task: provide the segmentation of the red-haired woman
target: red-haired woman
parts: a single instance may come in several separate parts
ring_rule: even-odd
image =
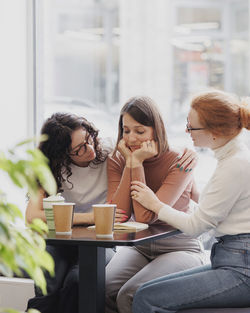
[[[245,307],[250,305],[250,205],[250,151],[238,136],[243,128],[250,130],[250,105],[246,102],[242,102],[235,96],[219,91],[210,91],[198,95],[193,98],[188,116],[187,130],[190,134],[195,146],[202,147],[207,147],[213,150],[218,161],[216,170],[204,190],[201,196],[197,210],[190,214],[175,210],[169,202],[163,203],[146,185],[134,180],[131,193],[133,199],[157,215],[159,219],[171,225],[192,236],[197,236],[213,228],[218,241],[213,246],[211,252],[211,265],[163,277],[144,284],[137,292],[134,299],[133,308],[133,313],[173,312],[188,308]]]

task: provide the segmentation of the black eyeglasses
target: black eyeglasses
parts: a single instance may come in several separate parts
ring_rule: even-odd
[[[197,128],[189,127],[189,125],[187,122],[186,127],[187,131],[189,132],[199,130],[203,130],[206,128]]]
[[[70,153],[68,154],[71,156],[82,156],[86,153],[87,149],[87,145],[91,144],[89,142],[90,137],[91,139],[91,135],[89,135],[87,139],[87,141],[86,141],[80,145],[78,146],[77,150],[73,151]]]
[[[69,154],[69,155],[74,156],[82,156],[86,153],[87,149],[87,146],[88,142],[86,142],[82,144],[78,147],[78,149],[70,153]]]

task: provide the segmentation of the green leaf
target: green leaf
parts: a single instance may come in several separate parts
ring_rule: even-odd
[[[8,277],[12,277],[14,273],[13,272],[9,267],[9,266],[4,265],[6,264],[1,263],[1,258],[0,261],[0,273],[5,276]]]
[[[18,174],[13,167],[9,172],[9,174],[8,172],[9,176],[15,185],[16,185],[20,188],[24,187],[23,186],[23,185],[19,180]]]
[[[36,167],[35,171],[40,182],[43,187],[47,192],[47,193],[52,195],[57,193],[57,186],[53,175],[48,167],[43,165],[40,165]]]
[[[5,192],[0,189],[0,272],[6,276],[22,275],[22,270],[26,271],[31,278],[35,281],[36,285],[40,287],[44,294],[46,291],[46,282],[43,274],[45,270],[54,275],[54,263],[53,258],[46,252],[46,244],[43,237],[48,230],[47,225],[39,219],[33,221],[31,225],[24,229],[18,228],[15,224],[16,218],[23,218],[21,211],[17,206],[7,201]],[[38,190],[42,187],[50,194],[55,194],[57,190],[56,183],[48,165],[48,160],[39,149],[28,149],[24,151],[20,147],[35,140],[33,137],[18,144],[6,153],[0,150],[0,170],[8,174],[13,184],[21,188],[27,188],[31,196],[37,196]],[[17,312],[14,310],[10,309],[3,312]],[[36,313],[39,311],[33,310],[29,310],[30,313]],[[47,140],[43,136],[42,140]]]
[[[37,219],[34,219],[30,225],[29,225],[32,230],[33,225],[34,226],[44,233],[48,233],[48,228],[47,224],[40,219],[36,218]]]
[[[9,238],[10,240],[10,233],[8,228],[7,225],[3,224],[0,220],[0,235],[2,239],[1,241],[3,242],[8,240]]]

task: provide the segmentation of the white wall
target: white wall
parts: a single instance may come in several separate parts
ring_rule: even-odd
[[[0,5],[0,36],[1,40],[0,57],[0,95],[1,99],[0,104],[0,139],[1,149],[7,147],[21,139],[26,138],[28,134],[27,108],[27,30],[26,26],[27,16],[27,0],[1,0]]]
[[[31,113],[28,102],[29,97],[28,78],[28,65],[27,50],[29,45],[28,36],[27,21],[29,21],[28,10],[30,4],[30,0],[0,0],[0,36],[1,40],[0,51],[0,151],[12,146],[13,144],[30,136],[32,127],[31,119],[29,117]],[[13,189],[1,172],[0,173],[0,186],[12,196],[13,202],[17,203],[24,210],[24,201],[23,192]]]

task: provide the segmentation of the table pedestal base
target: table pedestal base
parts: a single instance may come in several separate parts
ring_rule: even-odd
[[[79,245],[79,309],[79,313],[105,313],[105,260],[106,248],[102,247],[88,246],[83,246]]]

